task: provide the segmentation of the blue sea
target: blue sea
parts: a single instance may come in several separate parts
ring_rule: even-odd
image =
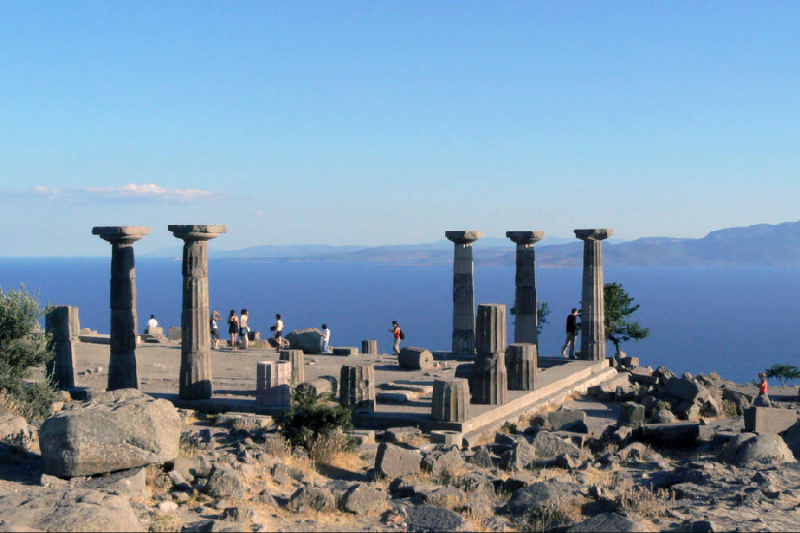
[[[800,345],[795,338],[800,310],[800,267],[605,267],[605,282],[620,282],[641,307],[632,317],[650,329],[650,338],[623,344],[623,350],[650,366],[666,365],[675,372],[707,373],[713,371],[736,382],[751,382],[758,372],[775,363],[800,364]],[[405,344],[443,352],[450,349],[452,320],[452,271],[450,266],[412,266],[361,264],[265,263],[211,259],[209,267],[210,305],[226,316],[231,309],[249,309],[251,327],[266,335],[276,313],[282,314],[287,330],[330,325],[333,346],[360,346],[361,340],[378,339],[380,351],[391,351],[391,336],[388,330],[392,321],[397,319],[407,336]],[[81,325],[107,334],[110,322],[109,299],[110,258],[0,258],[0,288],[17,289],[21,283],[40,295],[41,302],[80,307]],[[180,325],[181,303],[181,264],[177,259],[136,258],[139,330],[154,313],[162,326]],[[581,269],[540,269],[536,272],[539,302],[547,302],[552,312],[540,338],[540,355],[557,355],[563,342],[564,319],[572,307],[577,307],[581,296]],[[476,303],[502,303],[512,307],[514,298],[514,267],[475,267]],[[509,339],[513,339],[513,327],[509,316]]]

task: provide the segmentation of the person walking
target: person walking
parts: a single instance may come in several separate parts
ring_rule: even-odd
[[[571,314],[567,316],[566,323],[566,339],[561,352],[561,357],[567,357],[567,352],[569,352],[568,358],[575,358],[575,347],[576,339],[578,335],[580,326],[577,321],[579,313],[577,308],[572,308]]]
[[[753,406],[767,407],[771,407],[771,403],[768,395],[769,387],[766,374],[767,373],[761,372],[758,375],[759,381],[757,384],[759,392],[758,396],[753,400]]]
[[[400,341],[405,337],[399,325],[396,321],[392,321],[392,328],[389,328],[389,332],[393,333],[394,342],[393,343],[393,350],[395,354],[400,354]]]
[[[219,329],[218,322],[222,319],[218,311],[214,310],[211,316],[210,321],[211,347],[214,350],[218,349],[219,339]]]
[[[238,339],[239,331],[239,320],[236,314],[234,309],[231,309],[228,320],[229,327],[228,330],[231,337],[231,342],[232,350],[237,350]]]
[[[329,328],[328,328],[327,324],[322,324],[322,353],[327,354],[331,353],[330,350],[330,337],[331,333]]]
[[[243,349],[248,349],[249,345],[249,334],[250,330],[248,326],[248,309],[241,309],[241,315],[239,321],[239,334],[240,338],[243,342]]]
[[[279,350],[289,345],[288,341],[284,340],[282,332],[285,327],[280,314],[276,314],[276,324],[270,328],[274,333],[274,340],[276,344],[276,349]]]

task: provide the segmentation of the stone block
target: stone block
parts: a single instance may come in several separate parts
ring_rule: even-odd
[[[408,476],[419,475],[421,471],[421,456],[419,452],[415,450],[409,450],[393,444],[384,442],[379,445],[375,461],[375,472],[380,476],[386,478],[393,479],[403,476]]]
[[[304,329],[294,330],[285,335],[285,339],[289,341],[291,349],[298,349],[302,350],[307,354],[318,354],[322,353],[323,334],[318,328],[305,328]]]
[[[355,355],[359,353],[359,349],[356,347],[336,347],[332,349],[332,354],[339,356],[346,356]]]
[[[798,419],[797,414],[793,409],[781,409],[762,407],[752,407],[744,410],[744,431],[746,432],[779,434],[785,431],[797,423]]]
[[[291,403],[291,388],[292,364],[288,361],[262,361],[257,364],[256,399],[256,405],[264,407],[271,407],[288,408]]]
[[[375,392],[374,367],[371,365],[345,365],[341,367],[340,383],[340,402],[343,406],[353,408],[356,412],[360,411],[365,412],[374,412],[376,397]]]
[[[658,378],[653,375],[653,371],[651,367],[637,367],[631,369],[630,376],[630,380],[635,383],[646,385],[653,385],[657,384]]]
[[[645,420],[645,407],[639,403],[631,402],[625,402],[621,404],[620,417],[620,423],[628,425],[634,425],[643,424]]]
[[[661,393],[685,400],[693,400],[701,394],[701,389],[704,389],[697,383],[689,379],[684,378],[672,377],[662,386]]]
[[[179,327],[169,327],[167,336],[170,341],[181,341],[182,337],[181,328]]]
[[[398,363],[401,368],[405,368],[418,370],[423,369],[425,370],[434,368],[434,361],[432,353],[426,349],[415,347],[406,347],[401,349],[400,353],[398,356]]]
[[[303,383],[297,386],[297,390],[309,390],[314,396],[318,396],[322,394],[331,394],[335,397],[338,393],[338,380],[333,376],[322,376]]]
[[[279,359],[282,361],[289,361],[291,364],[291,385],[295,386],[305,381],[304,372],[305,367],[304,352],[301,350],[281,350],[279,353]]]
[[[157,327],[149,327],[145,328],[144,333],[146,335],[163,335],[164,333],[163,328],[161,327],[155,326]]]
[[[471,402],[476,404],[503,405],[507,400],[507,374],[505,366],[505,357],[502,353],[492,355],[480,355],[475,363],[459,366],[456,370],[456,377],[466,377],[469,381],[469,387],[471,394]]]
[[[432,407],[431,415],[434,420],[446,422],[462,422],[467,420],[469,415],[469,386],[467,380],[463,379],[443,380],[434,380]]]
[[[449,430],[433,430],[430,434],[431,442],[435,444],[439,444],[448,447],[455,446],[462,447],[463,433]]]
[[[507,345],[506,306],[502,304],[480,304],[478,308],[475,333],[476,351],[479,354],[491,354],[504,353],[506,349]]]
[[[550,412],[547,416],[550,424],[553,430],[558,431],[562,430],[567,431],[573,431],[583,433],[588,431],[586,424],[586,413],[583,411],[570,410],[567,409]]]
[[[505,354],[505,358],[508,380],[508,390],[517,390],[530,391],[535,390],[536,386],[537,368],[538,362],[537,345],[528,343],[516,343],[508,346]]]
[[[362,344],[361,351],[364,354],[378,354],[378,340],[362,340]]]
[[[691,446],[695,444],[700,434],[700,424],[692,422],[686,422],[682,423],[662,424],[645,424],[641,426],[643,440],[657,444],[672,446]]]

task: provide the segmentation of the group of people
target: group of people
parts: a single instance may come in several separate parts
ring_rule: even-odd
[[[239,317],[237,315],[235,309],[231,309],[227,320],[232,350],[237,350],[241,341],[242,349],[248,349],[250,340],[250,336],[251,330],[248,324],[249,318],[249,313],[247,309],[241,309]],[[273,339],[278,349],[287,347],[290,343],[283,336],[284,324],[280,314],[276,314],[276,323],[269,328],[273,333]],[[212,349],[218,349],[220,337],[219,328],[219,323],[221,320],[221,316],[219,312],[215,310],[212,314],[210,320],[210,326]]]

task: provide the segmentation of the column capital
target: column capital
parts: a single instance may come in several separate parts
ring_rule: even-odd
[[[150,228],[145,226],[101,226],[92,228],[92,234],[96,235],[110,243],[115,244],[131,244],[139,240],[150,233]]]
[[[542,239],[545,235],[543,231],[507,231],[505,236],[517,244],[528,245],[534,245]]]
[[[484,236],[484,232],[472,230],[470,231],[446,231],[445,234],[446,238],[456,244],[471,244]]]
[[[613,235],[613,229],[575,229],[574,231],[576,238],[586,241],[587,240],[591,240],[600,241],[608,238]]]
[[[219,234],[227,232],[227,226],[223,225],[168,225],[168,230],[172,232],[175,237],[188,241],[204,241],[216,238]]]

